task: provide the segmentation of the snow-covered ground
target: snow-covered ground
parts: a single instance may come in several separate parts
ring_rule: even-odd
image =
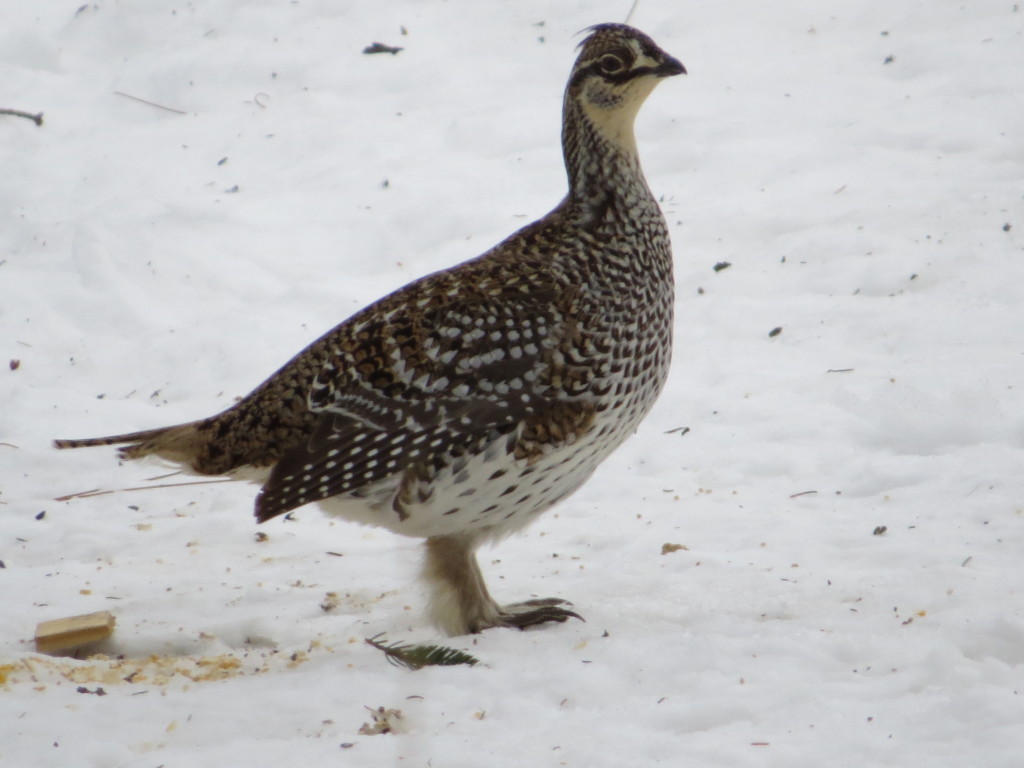
[[[625,18],[629,2],[240,0],[67,3],[6,2],[0,10],[0,107],[45,112],[45,124],[0,116],[0,595],[0,764],[15,766],[401,765],[406,766],[1019,766],[1024,758],[1024,151],[1024,10],[1010,0],[807,0],[794,2],[641,0],[632,20],[687,65],[690,75],[661,84],[643,111],[637,129],[645,170],[670,222],[678,268],[678,342],[670,386],[639,432],[574,498],[480,558],[498,599],[556,595],[570,599],[588,621],[445,641],[423,621],[418,542],[325,519],[312,507],[257,529],[250,516],[254,487],[229,483],[56,499],[67,494],[151,485],[161,466],[117,463],[113,449],[56,453],[49,440],[133,430],[208,416],[242,395],[313,338],[375,297],[421,274],[473,256],[554,205],[565,190],[558,140],[561,93],[581,27]],[[32,652],[37,621],[110,609],[119,623],[100,660],[53,659]],[[382,632],[390,642],[447,642],[480,658],[479,666],[399,670],[362,640]],[[360,734],[377,706],[403,711],[395,735]],[[361,54],[373,40],[405,48],[397,56]]]

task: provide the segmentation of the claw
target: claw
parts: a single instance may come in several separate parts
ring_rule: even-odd
[[[523,630],[529,627],[549,622],[563,623],[571,617],[585,621],[578,613],[560,606],[571,604],[564,600],[556,598],[530,599],[520,603],[510,604],[502,607],[499,616],[500,626],[513,627]]]

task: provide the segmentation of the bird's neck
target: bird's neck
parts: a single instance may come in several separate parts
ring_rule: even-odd
[[[579,203],[608,200],[608,196],[619,197],[651,197],[641,169],[634,135],[633,126],[636,110],[627,108],[608,110],[589,107],[567,94],[563,114],[563,154],[569,182],[569,199]]]

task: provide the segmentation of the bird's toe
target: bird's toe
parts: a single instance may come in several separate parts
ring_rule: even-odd
[[[511,627],[521,629],[549,622],[563,623],[570,618],[574,618],[585,621],[579,614],[563,606],[572,605],[566,601],[558,598],[541,598],[502,606],[499,616],[500,626]]]

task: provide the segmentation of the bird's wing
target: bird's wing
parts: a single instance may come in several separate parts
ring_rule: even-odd
[[[427,293],[437,303],[418,307],[415,291],[388,307],[389,296],[366,318],[359,314],[344,326],[346,335],[335,343],[331,360],[317,376],[309,396],[309,408],[321,415],[310,438],[281,457],[257,500],[256,514],[260,522],[302,505],[336,495],[354,493],[411,470],[423,477],[440,471],[445,464],[480,451],[507,436],[509,450],[530,461],[544,440],[573,439],[593,421],[593,410],[581,400],[578,407],[555,408],[553,394],[570,395],[579,372],[565,351],[579,340],[574,318],[577,291],[572,287],[557,289],[551,284],[523,286],[482,282],[438,302],[436,285]]]

